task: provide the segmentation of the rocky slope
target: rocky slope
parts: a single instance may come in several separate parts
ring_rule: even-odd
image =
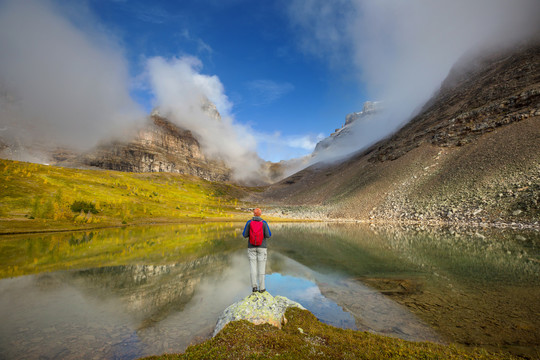
[[[293,211],[296,216],[303,213],[307,217],[360,219],[374,221],[381,220],[467,222],[514,222],[538,224],[540,211],[540,44],[534,43],[477,57],[466,57],[454,67],[438,92],[411,121],[393,135],[339,164],[330,165],[316,164],[270,187],[255,200],[289,207],[281,212]]]

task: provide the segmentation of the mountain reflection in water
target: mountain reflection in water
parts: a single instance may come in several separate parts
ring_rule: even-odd
[[[0,273],[4,279],[0,281],[0,358],[120,358],[131,359],[146,355],[183,351],[189,343],[209,337],[218,317],[226,307],[249,294],[249,270],[246,252],[246,241],[240,237],[241,224],[214,224],[147,227],[27,237],[6,237],[0,244]],[[468,286],[482,292],[489,288],[506,288],[508,280],[529,296],[523,302],[534,300],[538,293],[538,237],[530,234],[511,234],[495,240],[478,233],[466,234],[447,232],[436,234],[418,230],[374,230],[357,226],[329,224],[272,224],[273,237],[269,243],[269,260],[267,266],[267,288],[271,294],[285,296],[302,304],[322,321],[336,326],[370,331],[411,340],[442,341],[440,336],[406,308],[412,309],[447,339],[450,331],[443,326],[451,320],[441,317],[445,306],[454,309],[452,315],[470,328],[464,330],[472,334],[484,315],[499,322],[501,328],[493,330],[505,335],[503,320],[489,302],[460,304],[462,297],[472,298]],[[522,306],[519,320],[525,330],[519,335],[529,342],[525,346],[532,351],[539,346],[534,339],[538,314]],[[468,323],[460,319],[459,307],[477,306],[480,317]],[[433,298],[444,298],[453,303],[437,303]],[[531,322],[532,329],[527,333],[527,322]],[[506,300],[513,306],[511,293]]]

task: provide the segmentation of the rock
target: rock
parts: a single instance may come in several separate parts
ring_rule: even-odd
[[[200,143],[191,131],[179,127],[166,118],[160,116],[158,112],[154,111],[146,125],[138,131],[133,139],[125,141],[120,140],[104,143],[78,158],[71,161],[72,166],[83,165],[119,171],[136,172],[166,172],[193,175],[211,181],[225,181],[230,180],[231,172],[223,161],[211,159],[204,155]],[[59,165],[67,165],[60,162]]]
[[[213,336],[220,332],[228,322],[239,320],[246,320],[257,325],[267,323],[277,327],[281,328],[282,323],[286,322],[284,314],[288,307],[297,307],[301,309],[305,309],[302,305],[283,296],[273,296],[267,291],[263,293],[254,292],[242,300],[231,305],[225,310],[219,318],[214,331]]]

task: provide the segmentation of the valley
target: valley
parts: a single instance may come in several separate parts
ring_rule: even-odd
[[[246,356],[257,354],[311,357],[314,350],[330,358],[345,351],[372,356],[468,358],[537,358],[539,353],[538,312],[534,306],[538,296],[540,209],[540,41],[531,41],[487,52],[466,54],[456,63],[433,96],[394,132],[369,144],[356,147],[357,136],[385,114],[385,102],[366,102],[362,111],[347,114],[344,124],[314,146],[312,154],[280,162],[263,161],[250,146],[236,148],[230,132],[233,121],[222,116],[206,97],[194,96],[187,113],[214,130],[209,133],[181,126],[171,103],[168,111],[157,108],[125,137],[109,137],[84,152],[5,135],[7,126],[0,134],[0,239],[2,262],[0,277],[2,312],[13,321],[0,329],[12,337],[0,345],[17,359],[31,346],[32,357],[93,356],[97,358],[154,356],[172,352],[205,359],[208,354]],[[307,305],[319,320],[307,313],[288,312],[291,322],[280,330],[237,322],[210,340],[215,320],[224,307],[249,292],[245,239],[240,237],[242,226],[257,206],[274,231],[268,265],[269,291],[284,293]],[[281,349],[252,337],[255,332],[269,336]],[[83,307],[102,317],[89,325]],[[218,152],[207,139],[226,144],[227,152]],[[69,336],[70,345],[57,345],[58,337]],[[63,303],[74,311],[64,315]],[[34,316],[44,323],[34,328]]]

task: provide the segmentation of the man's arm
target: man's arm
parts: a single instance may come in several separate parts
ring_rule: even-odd
[[[243,231],[242,236],[245,238],[249,237],[249,225],[251,221],[250,219],[249,221],[247,221]]]
[[[264,237],[266,238],[270,238],[272,235],[268,225],[266,221],[263,220],[264,227],[263,225],[264,231]]]

